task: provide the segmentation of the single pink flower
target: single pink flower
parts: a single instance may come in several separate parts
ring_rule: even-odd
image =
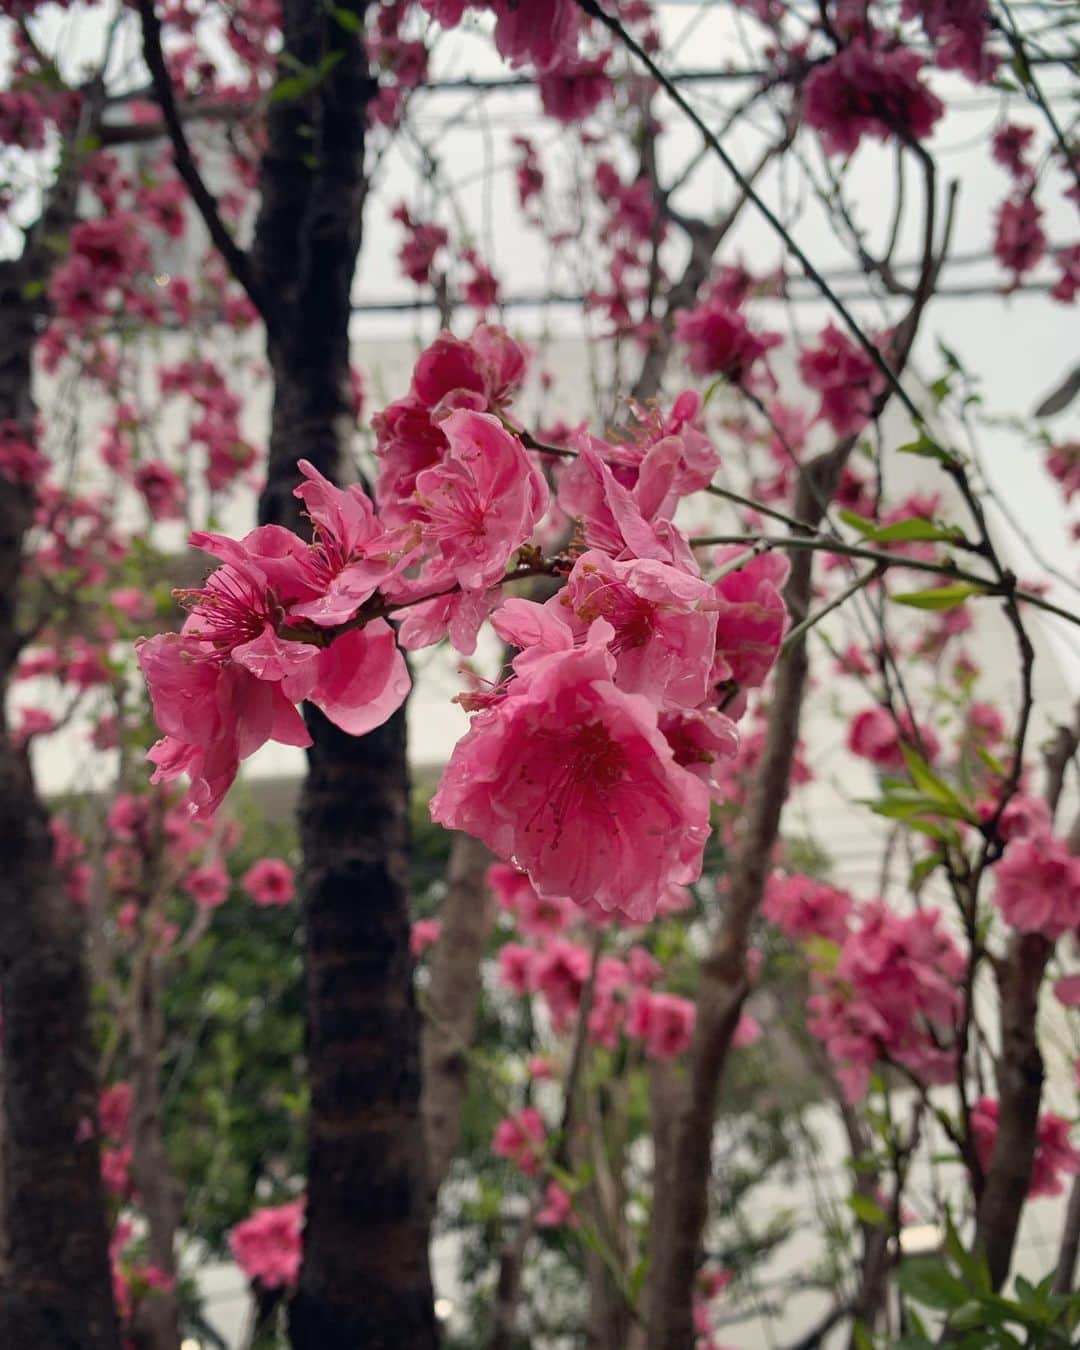
[[[644,1041],[646,1055],[652,1059],[667,1060],[685,1052],[690,1047],[696,1016],[696,1007],[691,1001],[669,993],[655,993],[639,987],[632,992],[626,1026],[627,1036]]]
[[[420,526],[425,547],[434,548],[446,575],[468,590],[484,590],[502,578],[513,552],[526,541],[548,506],[548,492],[542,476],[530,461],[520,441],[494,417],[480,412],[454,411],[439,423],[448,445],[439,463],[418,473],[416,480],[416,498],[420,508]]]
[[[535,1108],[527,1107],[501,1120],[495,1130],[492,1147],[495,1155],[510,1160],[527,1176],[532,1176],[538,1171],[546,1140],[546,1132],[542,1118]]]
[[[789,625],[789,618],[782,593],[790,568],[789,560],[776,554],[763,554],[720,576],[714,584],[712,606],[717,614],[716,657],[711,677],[713,684],[732,679],[743,689],[762,686],[776,660]],[[712,559],[721,571],[741,551],[737,545],[717,549]]]
[[[412,924],[410,932],[410,952],[416,958],[422,957],[427,950],[439,940],[443,926],[438,919],[419,919]]]
[[[582,648],[542,657],[526,678],[517,677],[497,704],[475,715],[469,732],[457,745],[430,808],[434,821],[481,837],[496,854],[512,860],[528,873],[539,895],[564,896],[645,922],[655,914],[659,897],[667,883],[689,883],[700,875],[702,851],[709,832],[708,793],[702,782],[679,767],[658,728],[656,710],[644,697],[622,693],[613,682],[615,659],[600,642],[610,626],[596,622],[597,640]]]
[[[536,1224],[540,1227],[551,1227],[572,1226],[576,1223],[571,1197],[557,1181],[550,1181],[545,1190],[545,1203],[536,1216]]]
[[[1064,841],[1044,830],[1011,841],[994,869],[995,885],[994,899],[1005,921],[1020,932],[1039,933],[1052,940],[1080,926],[1080,858],[1074,857]]]
[[[254,863],[243,876],[241,883],[243,890],[256,905],[262,907],[283,906],[292,901],[295,894],[295,882],[293,870],[284,860],[275,858],[263,858]]]
[[[228,897],[229,885],[228,875],[223,865],[217,861],[194,868],[183,878],[181,885],[196,905],[202,908],[215,908],[223,904]]]
[[[534,0],[528,4],[521,4],[514,0],[492,0],[491,6],[496,14],[495,42],[499,53],[514,66],[532,63],[542,74],[575,57],[581,24],[581,13],[574,0]]]
[[[603,618],[615,629],[609,648],[616,657],[614,684],[627,692],[643,694],[662,708],[695,708],[705,700],[715,647],[716,617],[710,611],[714,595],[712,588],[699,577],[655,560],[616,561],[593,549],[579,556],[562,591],[548,604],[567,621],[576,640],[582,640],[596,618]]]
[[[1055,996],[1064,1007],[1080,1007],[1080,973],[1060,977],[1053,986]]]

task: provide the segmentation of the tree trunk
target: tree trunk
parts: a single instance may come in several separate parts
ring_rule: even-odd
[[[408,801],[405,767],[405,710],[361,740],[346,736],[313,712],[308,721],[316,738],[301,806],[306,934],[309,1074],[311,1086],[308,1195],[303,1269],[290,1320],[293,1344],[303,1350],[323,1350],[434,1345],[435,1333],[428,1260],[428,1217],[419,1112],[418,1026],[413,1000],[407,897]]]
[[[712,1167],[712,1141],[716,1106],[727,1057],[748,988],[746,960],[750,926],[761,900],[776,841],[799,733],[799,722],[809,669],[805,636],[790,645],[777,663],[771,694],[765,745],[747,802],[744,832],[732,857],[729,892],[722,922],[702,966],[687,1089],[673,1126],[675,1145],[671,1153],[670,1184],[654,1192],[648,1298],[649,1350],[686,1350],[693,1345],[692,1292],[708,1210]],[[799,477],[794,513],[812,529],[820,523],[854,444],[849,439],[808,465]],[[813,557],[809,551],[795,554],[784,596],[794,626],[806,617],[811,596]]]
[[[8,1261],[0,1296],[0,1345],[38,1350],[118,1350],[96,1125],[97,1085],[94,1050],[88,1027],[88,997],[83,962],[81,923],[56,876],[47,815],[36,795],[27,759],[10,744],[3,712],[4,692],[17,651],[16,600],[25,534],[32,520],[32,493],[2,479],[0,483],[0,828],[5,864],[0,877],[0,994],[4,1072],[4,1190]],[[23,286],[30,278],[24,261],[0,267],[0,420],[17,420],[29,433],[32,423],[30,359],[35,333]]]
[[[461,1120],[468,1088],[468,1052],[474,1036],[481,983],[480,963],[494,917],[491,897],[487,893],[483,878],[492,856],[481,842],[465,834],[453,835],[447,878],[447,891],[439,910],[442,932],[433,950],[422,1037],[423,1109],[428,1166],[428,1180],[433,1200],[446,1175],[459,1140]]]
[[[435,1346],[436,1336],[428,1260],[429,1212],[419,1103],[418,1024],[413,998],[407,895],[409,785],[404,709],[364,738],[349,737],[312,709],[307,718],[313,741],[300,809],[307,996],[307,1051],[311,1093],[308,1148],[308,1196],[299,1287],[290,1311],[290,1335],[297,1350],[347,1350]],[[281,77],[292,77],[295,60],[310,68],[325,62],[328,73],[304,97],[271,101],[253,260],[267,305],[268,349],[275,387],[268,481],[260,505],[260,519],[303,528],[292,491],[299,480],[297,460],[307,458],[335,483],[356,480],[348,383],[351,286],[362,234],[366,106],[374,91],[363,42],[364,0],[329,8],[286,0]],[[340,22],[347,10],[357,23]]]
[[[161,1102],[160,1062],[165,1035],[159,991],[160,972],[155,925],[158,907],[153,897],[143,916],[133,978],[133,1017],[131,1029],[132,1087],[132,1172],[141,1208],[147,1223],[147,1249],[150,1262],[169,1277],[176,1277],[175,1242],[178,1214],[176,1187],[164,1144]],[[140,1350],[175,1350],[179,1343],[178,1305],[175,1290],[151,1290],[138,1306],[135,1319],[136,1342]]]

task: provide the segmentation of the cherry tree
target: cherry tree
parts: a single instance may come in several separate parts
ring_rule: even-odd
[[[1003,1298],[1026,1199],[1059,1192],[1080,1163],[1064,1116],[1044,1105],[1039,998],[1051,975],[1060,1004],[1076,1004],[1067,947],[1080,919],[1075,842],[1061,821],[1077,729],[1062,726],[1036,772],[1038,624],[1076,625],[1065,578],[1018,580],[1004,543],[1015,521],[986,474],[977,376],[946,346],[933,382],[912,377],[929,316],[947,295],[963,185],[944,181],[936,134],[969,89],[992,88],[1003,110],[988,151],[1003,192],[985,251],[994,289],[1074,300],[1075,232],[1076,155],[1053,85],[1075,54],[1072,25],[1002,5],[732,6],[732,52],[698,76],[739,93],[707,101],[667,49],[659,7],[638,3],[283,5],[229,12],[140,0],[135,13],[101,7],[94,75],[72,60],[57,4],[6,6],[14,75],[0,109],[11,156],[7,217],[23,234],[6,269],[7,671],[71,693],[65,713],[23,703],[5,743],[5,817],[14,846],[2,927],[7,1262],[1,1324],[30,1344],[116,1345],[177,1343],[176,1209],[160,1115],[161,999],[228,893],[229,828],[213,824],[242,761],[270,740],[309,751],[299,822],[310,1104],[304,1185],[232,1229],[231,1250],[258,1292],[267,1332],[284,1298],[294,1346],[436,1343],[428,1248],[430,1218],[478,1081],[503,1109],[490,1146],[526,1203],[500,1230],[490,1340],[504,1346],[538,1314],[526,1257],[545,1241],[585,1277],[595,1344],[708,1345],[747,1272],[718,1262],[718,1129],[738,1055],[786,1044],[840,1115],[852,1157],[851,1218],[833,1302],[813,1338],[850,1324],[854,1344],[930,1335],[920,1304],[985,1337],[1008,1325],[1069,1328],[1080,1205],[1071,1205],[1057,1270],[1033,1293]],[[594,413],[580,424],[531,412],[530,351],[507,326],[514,298],[470,227],[450,170],[413,111],[441,83],[433,64],[461,34],[517,73],[476,80],[478,98],[521,86],[559,133],[553,149],[511,133],[504,175],[564,292],[590,334]],[[797,853],[788,809],[818,770],[800,736],[815,652],[854,699],[843,735],[851,761],[873,769],[867,812],[893,823],[875,894]],[[429,804],[432,820],[454,832],[440,912],[408,924],[407,654],[445,643],[473,665],[458,700],[472,717]],[[122,762],[91,906],[85,842],[34,804],[27,751],[85,708],[88,690],[113,700],[94,733]],[[403,396],[375,408],[350,360],[355,275],[390,254],[444,330],[428,333]],[[71,370],[109,404],[94,497],[73,486],[93,452],[32,414],[31,356],[47,371]],[[955,1157],[963,1183],[918,1199],[948,1256],[936,1282],[902,1255],[917,1156],[930,1142]],[[498,1056],[514,1087],[470,1065],[488,955],[531,1032]],[[83,945],[129,1039],[133,1081],[98,1092],[87,1018]],[[985,700],[963,635],[993,608],[1016,654],[1006,707]],[[266,456],[243,432],[241,388],[260,377],[245,332],[262,334],[273,406]],[[874,140],[892,155],[896,182],[880,222],[866,226],[859,170]],[[155,272],[152,243],[193,233],[195,212],[209,244],[192,277]],[[125,663],[133,648],[161,737],[148,752],[154,792],[132,766],[142,715]],[[942,494],[892,492],[898,409],[909,455],[939,474]],[[132,539],[179,520],[207,562],[144,557]],[[857,295],[799,239],[816,215],[851,259]],[[397,153],[420,164],[413,200],[379,203],[380,170]],[[257,527],[224,534],[215,516],[262,472]],[[144,374],[143,356],[169,327],[192,333],[191,359]],[[267,858],[244,876],[257,905],[289,892],[289,865]],[[1072,496],[1076,448],[1040,431],[1050,472]],[[178,581],[184,622],[144,600],[159,576]],[[171,399],[191,409],[186,445],[160,443]],[[127,1258],[128,1206],[143,1211],[150,1259]],[[109,147],[152,146],[152,170],[129,177]],[[217,187],[202,127],[218,128],[232,186]],[[114,1206],[111,1275],[98,1152]],[[725,188],[707,212],[702,184],[718,166]],[[478,653],[491,631],[503,654],[495,670]],[[228,361],[208,354],[225,331],[237,340]],[[184,894],[188,931],[167,928]],[[172,795],[185,779],[192,823]]]

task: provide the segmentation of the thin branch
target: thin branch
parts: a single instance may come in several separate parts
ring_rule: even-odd
[[[177,105],[171,80],[164,59],[161,40],[161,25],[154,8],[154,0],[137,0],[142,30],[142,50],[172,146],[176,168],[187,187],[211,238],[233,277],[241,286],[267,326],[271,327],[271,317],[249,257],[238,245],[222,219],[215,199],[207,187],[195,162]]]

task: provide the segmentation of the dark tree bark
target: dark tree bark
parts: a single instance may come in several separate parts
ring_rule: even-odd
[[[1035,1150],[1044,1071],[1037,1033],[1038,992],[1054,944],[1037,934],[1015,934],[998,975],[1000,1010],[1001,1051],[998,1068],[999,1117],[998,1130],[976,1216],[976,1244],[985,1254],[994,1290],[1001,1287],[1008,1275],[1016,1234],[1027,1194]]]
[[[428,1258],[429,1211],[420,1114],[419,1027],[413,999],[407,888],[409,784],[404,709],[363,739],[346,736],[313,709],[307,719],[314,740],[300,806],[311,1098],[308,1152],[308,1195],[301,1276],[289,1317],[292,1342],[300,1350],[434,1346],[436,1338]],[[363,0],[342,5],[359,23],[344,23],[329,9],[286,0],[283,53],[311,68],[333,56],[329,72],[304,99],[272,102],[261,181],[262,202],[253,254],[258,290],[263,297],[275,391],[268,482],[260,506],[260,519],[302,527],[294,500],[298,459],[307,458],[336,483],[355,478],[348,382],[351,287],[361,236],[366,106],[374,91],[362,38]]]
[[[4,1190],[7,1261],[0,1293],[0,1345],[38,1350],[118,1350],[96,1125],[97,1085],[94,1050],[88,1027],[88,1002],[80,922],[55,872],[47,815],[36,794],[26,757],[11,746],[3,713],[3,695],[19,646],[16,607],[24,541],[33,513],[32,491],[0,480],[0,835],[4,848],[4,866],[0,875],[0,995],[4,1073]],[[0,269],[0,420],[15,420],[31,433],[31,357],[36,325],[25,285],[48,275],[31,233],[23,258]],[[42,219],[43,225],[68,224],[75,191],[62,181]]]

